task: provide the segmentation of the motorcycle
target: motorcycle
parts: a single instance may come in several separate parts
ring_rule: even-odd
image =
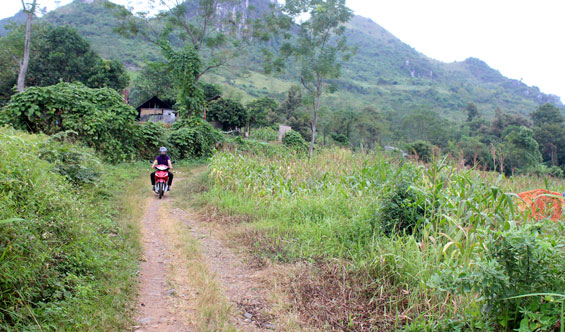
[[[161,200],[164,194],[168,189],[168,178],[169,180],[168,171],[169,167],[164,165],[157,165],[156,167],[157,171],[155,173],[155,191],[158,195]]]

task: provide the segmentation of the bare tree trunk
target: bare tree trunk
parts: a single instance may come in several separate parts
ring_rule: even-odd
[[[311,159],[313,154],[313,150],[315,141],[316,129],[317,118],[318,118],[317,110],[315,110],[313,120],[311,126],[311,140],[309,150],[309,159]]]
[[[20,68],[17,81],[17,92],[24,92],[25,83],[25,79],[27,72],[29,63],[30,51],[30,43],[31,35],[32,21],[35,10],[36,4],[36,0],[34,0],[32,4],[30,9],[27,9],[22,0],[22,3],[24,12],[27,14],[26,23],[25,41],[24,50],[24,56]]]
[[[316,131],[316,127],[318,118],[318,111],[320,106],[321,96],[321,86],[319,86],[317,90],[317,95],[315,96],[314,103],[314,114],[311,126],[311,139],[309,151],[309,159],[311,159],[313,154],[313,150],[315,142]]]
[[[491,155],[493,159],[493,171],[496,172],[496,160],[497,162],[496,153],[496,149],[492,143],[491,144]]]

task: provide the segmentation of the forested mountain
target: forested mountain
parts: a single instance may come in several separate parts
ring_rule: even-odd
[[[418,110],[433,110],[450,119],[463,120],[465,116],[464,107],[470,102],[475,103],[484,116],[491,117],[497,107],[506,112],[528,115],[540,105],[548,102],[563,108],[559,97],[542,93],[537,87],[531,87],[517,80],[507,78],[481,60],[472,57],[462,62],[445,63],[431,59],[413,49],[371,20],[360,16],[355,16],[349,24],[348,41],[358,47],[358,52],[344,67],[344,73],[335,83],[339,88],[337,92],[329,96],[327,102],[334,109],[358,110],[370,106],[384,111],[407,112]],[[114,29],[119,23],[104,4],[104,0],[85,1],[77,0],[72,3],[50,12],[38,20],[55,25],[66,25],[74,27],[85,37],[91,41],[93,48],[105,58],[121,60],[133,74],[147,62],[162,59],[157,46],[141,38],[129,39],[115,33]],[[269,77],[261,72],[261,45],[255,44],[247,47],[247,53],[236,59],[230,68],[226,68],[208,76],[206,80],[222,85],[233,94],[239,94],[244,100],[266,96],[281,97],[293,82],[289,76],[284,75]],[[243,15],[255,15],[265,10],[272,0],[249,0],[236,11]],[[19,19],[20,14],[13,18],[0,21],[0,33],[6,22]]]

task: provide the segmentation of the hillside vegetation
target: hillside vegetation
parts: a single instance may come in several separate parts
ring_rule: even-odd
[[[496,106],[512,113],[526,115],[534,111],[538,105],[549,102],[563,107],[558,97],[544,94],[536,87],[529,87],[517,80],[506,78],[480,60],[471,58],[461,62],[447,64],[429,58],[402,42],[376,23],[362,16],[355,16],[349,24],[348,39],[351,44],[358,46],[358,54],[344,65],[344,74],[336,83],[341,88],[338,92],[329,96],[328,101],[332,108],[360,110],[367,106],[404,113],[423,108],[435,111],[450,119],[460,120],[464,118],[463,109],[468,102],[474,102],[487,117],[493,116]],[[59,26],[70,26],[75,28],[92,43],[93,48],[105,58],[120,60],[131,70],[137,71],[149,61],[163,61],[157,46],[140,37],[129,39],[114,32],[120,21],[104,6],[105,0],[97,0],[90,4],[77,0],[46,14],[40,21]],[[285,75],[272,79],[262,73],[261,42],[252,42],[240,58],[232,61],[230,70],[218,70],[218,76],[208,80],[239,92],[245,100],[257,97],[280,95],[291,78]],[[249,15],[266,10],[268,0],[253,0],[248,3],[254,9],[238,8]],[[266,87],[265,81],[270,82]]]

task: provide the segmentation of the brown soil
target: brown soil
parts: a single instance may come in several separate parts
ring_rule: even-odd
[[[202,224],[198,215],[189,213],[180,209],[172,209],[171,216],[184,222],[194,238],[198,239],[202,249],[202,253],[210,270],[218,279],[226,297],[234,306],[231,322],[240,331],[269,331],[277,328],[269,311],[269,305],[266,299],[266,284],[259,271],[244,263],[244,259],[236,254],[222,241],[214,234],[214,230],[207,225]]]
[[[135,319],[136,325],[131,330],[140,332],[159,331],[198,331],[198,318],[195,312],[195,298],[200,291],[193,288],[185,267],[191,262],[175,245],[180,240],[171,230],[171,223],[180,221],[184,224],[189,235],[197,241],[202,259],[206,264],[211,278],[216,278],[223,295],[228,301],[231,307],[229,321],[238,331],[267,331],[280,330],[270,309],[268,284],[265,280],[264,272],[250,266],[243,257],[235,253],[212,231],[211,224],[201,221],[195,213],[172,207],[176,196],[173,190],[161,200],[153,196],[149,197],[141,223],[142,241],[144,253],[139,272],[139,295]]]
[[[174,293],[174,289],[170,288],[168,284],[168,277],[172,271],[169,263],[171,258],[167,246],[167,241],[160,226],[159,210],[163,201],[152,196],[142,219],[141,227],[144,255],[141,263],[139,277],[139,293],[137,317],[136,321],[138,325],[134,327],[134,331],[145,332],[157,331],[168,332],[192,331],[194,330],[179,313],[174,312],[175,305],[171,297]]]

